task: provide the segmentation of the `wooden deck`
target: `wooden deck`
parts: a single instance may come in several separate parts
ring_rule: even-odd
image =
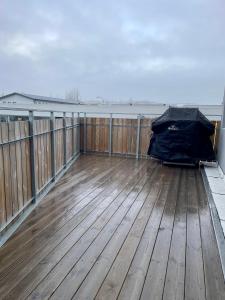
[[[198,170],[163,166],[150,160],[136,160],[123,158],[91,156],[86,155],[79,158],[69,171],[32,213],[10,240],[0,250],[0,299],[94,299],[172,299],[214,299],[225,299],[225,287],[219,255],[201,175]]]

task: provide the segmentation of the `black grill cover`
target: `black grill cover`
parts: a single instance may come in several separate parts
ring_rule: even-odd
[[[152,126],[153,135],[151,139],[148,151],[148,155],[160,159],[164,161],[182,163],[196,163],[202,160],[210,161],[215,160],[215,156],[210,138],[210,137],[214,132],[214,125],[196,108],[180,108],[170,107],[163,115],[153,121]]]

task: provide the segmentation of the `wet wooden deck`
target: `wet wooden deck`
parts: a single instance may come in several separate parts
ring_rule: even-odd
[[[194,299],[225,299],[225,286],[216,241],[200,171],[192,169],[166,167],[152,161],[92,156],[81,156],[66,175],[62,178],[51,192],[38,206],[9,241],[0,250],[0,299],[104,299],[108,300],[113,299]]]

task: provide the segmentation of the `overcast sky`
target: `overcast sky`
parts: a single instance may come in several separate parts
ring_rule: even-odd
[[[0,0],[0,92],[20,91],[43,95],[65,97],[65,92],[77,87],[83,99],[95,99],[101,97],[107,100],[129,100],[154,101],[168,103],[221,103],[225,84],[225,0],[219,0],[169,0],[123,0],[118,1],[94,0],[60,0]]]

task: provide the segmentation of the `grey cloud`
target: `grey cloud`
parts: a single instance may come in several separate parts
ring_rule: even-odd
[[[217,0],[213,2],[209,0],[172,1],[160,0],[149,1],[145,0],[105,1],[101,0],[83,1],[58,1],[43,0],[37,1],[8,1],[4,0],[1,4],[0,13],[0,91],[21,91],[46,95],[65,96],[65,91],[75,87],[79,89],[83,99],[94,99],[97,95],[109,100],[125,100],[129,99],[168,102],[182,102],[221,103],[225,82],[225,39],[223,38],[225,29],[225,3],[221,0]]]

